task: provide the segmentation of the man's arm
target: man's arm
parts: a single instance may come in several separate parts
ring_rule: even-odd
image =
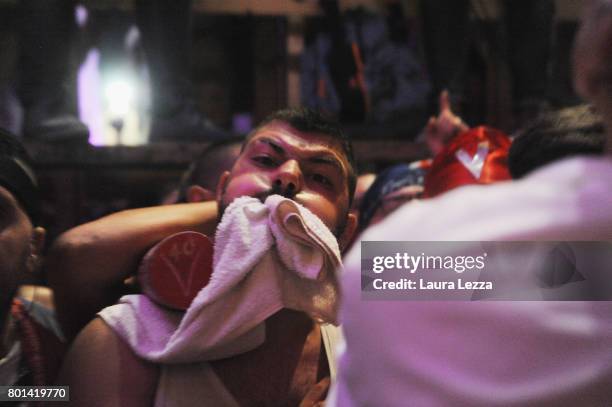
[[[58,380],[58,385],[68,385],[70,393],[70,405],[76,406],[99,407],[129,406],[133,407],[153,405],[159,373],[159,368],[155,365],[138,358],[118,336],[101,319],[97,318],[88,324],[75,340],[65,359]]]
[[[46,264],[46,272],[50,286],[54,290],[57,316],[68,340],[72,339],[84,325],[92,319],[99,310],[116,302],[123,290],[123,281],[135,272],[142,257],[150,247],[169,235],[188,230],[198,231],[213,238],[217,219],[217,204],[213,202],[203,202],[146,208],[123,211],[77,227],[68,231],[59,237],[50,249]]]

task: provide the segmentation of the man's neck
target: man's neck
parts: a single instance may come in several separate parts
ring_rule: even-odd
[[[595,106],[598,113],[602,118],[604,124],[605,130],[607,136],[604,150],[604,154],[611,158],[612,158],[612,104],[609,103],[612,97],[612,92],[605,92],[603,91],[599,94],[597,99],[593,101],[593,105]]]
[[[606,137],[606,142],[604,152],[604,154],[610,158],[612,158],[612,111],[610,114],[606,116],[605,122],[607,138]]]

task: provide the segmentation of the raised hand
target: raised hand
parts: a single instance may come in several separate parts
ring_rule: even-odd
[[[432,116],[429,120],[424,130],[426,142],[432,154],[436,155],[443,149],[446,143],[456,135],[461,132],[468,130],[469,128],[462,120],[459,116],[455,115],[451,108],[449,94],[447,90],[441,92],[439,99],[439,112],[438,116]]]

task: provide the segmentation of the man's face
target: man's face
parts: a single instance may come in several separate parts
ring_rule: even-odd
[[[577,91],[584,98],[597,105],[606,112],[609,108],[610,80],[612,76],[612,69],[608,63],[612,58],[612,3],[598,0],[592,0],[587,3],[581,25],[574,44],[574,83]]]
[[[328,228],[338,237],[346,225],[349,201],[348,180],[349,165],[339,143],[326,135],[314,133],[303,133],[282,122],[274,121],[264,126],[251,138],[229,174],[222,178],[218,193],[218,199],[221,213],[235,199],[241,196],[252,196],[264,201],[267,196],[274,194],[280,194],[301,204],[319,217]]]
[[[10,301],[16,290],[21,278],[26,271],[28,262],[28,258],[31,252],[31,240],[33,231],[33,227],[28,217],[23,210],[18,204],[13,195],[5,187],[0,186],[0,307],[4,307]],[[0,317],[5,316],[1,314],[6,310],[0,308]]]

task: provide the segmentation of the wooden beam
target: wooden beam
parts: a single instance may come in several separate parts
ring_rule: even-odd
[[[194,0],[193,11],[212,14],[245,14],[279,16],[315,16],[321,14],[316,0]],[[580,17],[586,0],[555,0],[556,6],[555,19],[562,21],[577,21]],[[81,3],[90,8],[97,9],[113,8],[127,10],[133,10],[133,3],[129,0],[82,0]],[[484,0],[484,3],[473,1],[473,7],[479,17],[486,19],[495,19],[499,17],[500,7],[497,0]],[[361,6],[373,10],[381,9],[381,0],[340,0],[340,10]],[[418,12],[415,0],[398,0],[404,3],[407,17],[415,17]],[[0,4],[14,5],[19,0],[0,0]],[[482,4],[486,5],[486,10],[483,10]]]
[[[311,16],[319,14],[319,8],[316,1],[278,0],[195,0],[193,7],[194,11],[212,14],[242,14],[265,15],[283,15],[306,16]]]
[[[70,146],[59,144],[27,141],[26,147],[32,156],[37,169],[49,168],[64,169],[88,168],[133,169],[143,168],[156,169],[162,168],[178,170],[183,169],[206,147],[207,143],[160,143],[131,147],[126,146],[96,147],[89,145],[80,145]],[[408,141],[388,139],[376,140],[353,140],[354,151],[358,161],[365,163],[385,163],[408,162],[427,157],[428,153],[425,144]]]

